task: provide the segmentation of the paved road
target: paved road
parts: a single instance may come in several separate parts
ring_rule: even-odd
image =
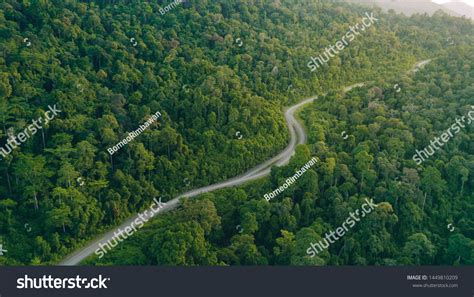
[[[245,173],[222,182],[192,190],[182,194],[166,203],[157,215],[176,208],[179,204],[179,200],[184,197],[191,198],[199,195],[203,193],[210,192],[219,189],[237,186],[253,180],[261,178],[269,174],[272,166],[281,166],[287,164],[294,153],[297,145],[305,143],[307,137],[306,133],[301,125],[295,118],[295,112],[301,107],[315,100],[318,96],[313,96],[302,101],[286,109],[284,113],[286,121],[290,134],[290,141],[287,147],[277,155],[261,164],[251,169]],[[93,254],[98,247],[100,243],[104,244],[114,237],[114,232],[129,226],[134,220],[138,218],[138,215],[135,215],[125,221],[120,225],[83,248],[68,256],[66,259],[59,263],[59,265],[76,265],[89,256]],[[358,83],[343,89],[345,93],[356,87],[361,87],[365,83]],[[413,69],[418,69],[431,61],[425,60],[416,64]],[[153,217],[153,214],[147,217],[149,218]]]
[[[286,109],[284,114],[290,134],[290,141],[287,147],[276,156],[257,166],[243,174],[232,178],[222,182],[192,190],[182,194],[166,203],[157,215],[175,208],[179,205],[179,199],[184,197],[191,198],[199,195],[203,193],[210,192],[219,189],[241,185],[249,181],[261,178],[269,174],[272,166],[281,166],[287,164],[294,153],[296,145],[305,143],[306,139],[306,134],[302,126],[295,118],[295,112],[302,106],[315,100],[317,96],[305,99],[301,102]],[[74,253],[58,264],[61,265],[76,265],[89,256],[93,254],[98,247],[100,243],[104,244],[114,236],[114,232],[129,226],[134,220],[138,218],[138,215],[134,215],[120,225],[85,247]],[[151,214],[149,218],[154,217]]]

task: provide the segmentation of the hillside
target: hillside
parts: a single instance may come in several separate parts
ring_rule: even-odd
[[[386,265],[474,265],[474,178],[473,132],[474,112],[474,50],[465,46],[452,49],[450,56],[443,55],[418,72],[389,78],[380,78],[366,86],[354,89],[347,94],[334,90],[301,112],[309,132],[308,145],[302,145],[288,166],[273,169],[270,178],[239,188],[204,195],[197,201],[186,201],[179,211],[159,217],[150,225],[101,259],[91,258],[84,264],[103,265]],[[339,238],[316,255],[311,249],[314,244],[324,242],[324,238],[344,222],[349,214],[353,215],[367,199],[373,199],[376,206],[373,212],[358,217],[344,237]],[[264,196],[281,185],[312,157],[318,157],[319,163],[279,196],[267,202]],[[443,149],[423,149],[447,129],[452,129],[453,138],[445,141]],[[421,163],[417,161],[417,150],[428,152]],[[400,89],[392,87],[399,83]]]
[[[168,1],[22,1],[8,0],[0,3],[0,143],[3,149],[0,161],[0,240],[9,251],[7,257],[0,257],[1,265],[40,264],[55,264],[72,251],[138,212],[148,208],[153,198],[162,196],[163,202],[190,189],[233,177],[269,158],[286,146],[289,137],[282,110],[286,106],[310,95],[323,94],[357,82],[370,81],[403,73],[420,59],[436,57],[452,50],[448,37],[462,50],[472,39],[472,23],[441,14],[409,18],[363,7],[315,0],[307,3],[283,3],[279,1],[252,1],[252,5],[227,1],[189,0],[165,11]],[[214,208],[207,202],[184,204],[183,211],[170,214],[172,222],[181,222],[164,233],[149,232],[157,238],[154,253],[166,242],[186,254],[189,239],[198,234],[190,261],[184,261],[180,254],[157,262],[170,264],[277,263],[266,256],[241,260],[224,249],[218,257],[206,241],[211,238],[223,246],[232,240],[229,230],[235,230],[234,221],[243,209],[226,201],[229,194],[237,201],[245,202],[247,195],[239,189],[218,198]],[[307,65],[309,60],[334,44],[369,12],[381,20],[363,32],[316,72],[311,72]],[[224,225],[216,231],[211,227],[219,221],[213,211],[228,211],[230,225]],[[301,217],[288,223],[310,226],[315,213],[302,210]],[[264,230],[261,238],[271,245],[280,223],[272,222],[272,228]],[[35,127],[53,105],[61,111],[57,116]],[[234,240],[235,250],[250,243],[253,239],[249,235]],[[317,151],[300,148],[302,159]],[[255,229],[253,215],[247,214],[251,230]],[[150,259],[130,257],[130,262],[146,262]],[[173,231],[182,234],[181,240],[173,241]],[[289,170],[303,161],[296,160],[284,171]],[[123,143],[114,154],[109,150],[119,143]],[[306,183],[316,191],[315,185],[308,179]],[[199,207],[210,211],[201,216]],[[146,128],[135,134],[147,121]],[[206,215],[213,224],[206,225]],[[305,195],[301,189],[298,200]]]
[[[440,10],[449,15],[459,17],[457,16],[461,16],[458,10],[453,10],[448,6],[434,3],[429,0],[349,0],[346,2],[355,3],[367,6],[376,6],[381,7],[384,11],[393,10],[398,13],[402,13],[408,16],[415,14],[422,14],[426,13],[429,15],[433,15],[435,12]]]
[[[474,19],[474,7],[468,5],[462,2],[448,2],[441,5],[443,6],[451,11],[455,12],[461,16],[465,16],[468,18]]]

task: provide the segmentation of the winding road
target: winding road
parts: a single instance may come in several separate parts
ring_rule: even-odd
[[[286,148],[277,155],[251,169],[245,173],[222,182],[203,187],[186,192],[165,203],[162,208],[156,215],[160,214],[173,209],[177,207],[181,198],[191,198],[207,192],[240,185],[253,180],[261,178],[269,174],[272,166],[281,166],[287,164],[294,153],[297,145],[305,143],[307,136],[303,127],[295,118],[295,113],[303,106],[315,100],[318,96],[313,96],[302,101],[290,107],[285,109],[284,114],[290,134],[290,141]],[[73,253],[58,264],[60,265],[69,266],[78,264],[92,254],[99,248],[99,244],[104,244],[114,237],[114,232],[118,232],[119,229],[123,230],[138,218],[138,214],[127,219],[119,226],[108,232],[79,250]],[[359,83],[344,88],[345,93],[356,87],[362,87],[365,83]],[[424,60],[416,64],[412,70],[420,68],[431,61],[429,60]],[[146,216],[147,220],[155,215],[151,212],[153,214]]]
[[[253,180],[261,178],[269,174],[272,166],[281,166],[287,164],[294,152],[297,145],[305,143],[306,139],[306,134],[302,126],[295,118],[295,112],[301,107],[315,100],[318,96],[314,96],[306,99],[286,109],[284,114],[290,133],[290,141],[286,148],[276,156],[253,168],[245,173],[222,182],[203,187],[186,192],[171,200],[166,202],[160,211],[156,215],[160,214],[178,207],[180,198],[191,198],[201,194],[219,189],[237,186]],[[68,256],[66,259],[59,263],[59,265],[76,265],[89,256],[93,254],[100,244],[104,244],[114,237],[114,232],[118,232],[119,229],[123,229],[138,218],[138,213],[124,221],[120,226],[116,227],[111,231],[103,235],[85,247]],[[145,218],[151,218],[155,215],[152,214]]]

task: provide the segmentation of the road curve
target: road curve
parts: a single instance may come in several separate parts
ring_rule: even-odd
[[[294,153],[296,145],[305,143],[306,139],[306,134],[302,126],[295,118],[295,112],[302,106],[315,100],[318,96],[313,96],[302,101],[286,109],[284,113],[286,121],[290,134],[290,142],[284,150],[274,157],[249,170],[245,173],[222,182],[192,190],[184,193],[169,201],[163,206],[160,212],[156,213],[157,215],[173,209],[177,207],[181,198],[191,198],[201,194],[219,189],[241,185],[249,181],[256,180],[269,174],[272,166],[276,165],[281,166],[287,164]],[[67,266],[76,265],[86,258],[91,255],[99,248],[99,244],[104,244],[114,237],[114,232],[118,232],[119,229],[123,229],[137,219],[139,215],[135,215],[125,220],[120,226],[115,228],[81,249],[70,255],[58,265]],[[155,214],[151,214],[146,218],[152,218]]]
[[[261,178],[269,174],[272,166],[281,166],[287,164],[294,153],[297,145],[305,143],[307,137],[303,127],[295,118],[296,111],[301,107],[315,100],[318,96],[313,96],[302,101],[288,108],[286,108],[284,114],[290,134],[290,142],[284,150],[272,158],[251,169],[245,173],[222,182],[192,190],[184,193],[169,201],[163,206],[160,212],[156,213],[157,215],[173,209],[177,207],[181,198],[191,198],[201,194],[219,189],[237,186],[253,180]],[[73,253],[60,262],[59,265],[70,266],[78,264],[92,254],[99,248],[99,244],[104,244],[114,237],[114,232],[118,232],[119,229],[124,229],[137,219],[139,215],[134,215],[126,220],[119,226],[108,232],[85,247]],[[362,87],[365,83],[359,83],[344,88],[345,93],[356,87]],[[417,63],[413,69],[418,69],[432,60],[425,60]],[[152,212],[146,219],[152,218],[155,214]]]

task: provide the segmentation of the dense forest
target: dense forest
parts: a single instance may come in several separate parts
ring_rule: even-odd
[[[170,198],[189,189],[229,178],[278,153],[289,140],[281,108],[310,95],[320,94],[320,99],[301,113],[309,134],[308,145],[302,145],[287,166],[272,169],[272,176],[241,187],[203,195],[198,200],[184,201],[179,210],[160,216],[101,260],[91,259],[92,264],[226,265],[285,264],[301,265],[348,264],[468,264],[473,262],[473,127],[467,128],[429,160],[418,167],[410,157],[473,105],[473,24],[467,19],[450,17],[444,14],[405,16],[375,11],[380,20],[314,74],[306,66],[308,59],[336,41],[367,12],[363,7],[315,0],[283,3],[279,1],[187,1],[163,15],[159,10],[168,4],[162,1],[65,1],[53,0],[21,1],[7,0],[0,3],[0,144],[4,147],[8,137],[22,131],[55,103],[62,112],[22,145],[0,160],[0,240],[8,249],[7,257],[0,257],[0,264],[51,264],[109,228],[148,206],[155,196]],[[374,199],[381,207],[330,249],[311,259],[305,249],[344,219],[350,209],[357,208],[366,196]],[[322,160],[279,198],[268,202],[262,197],[314,156]],[[106,151],[158,111],[163,115],[153,125],[113,156]],[[435,59],[421,72],[405,75],[414,62],[426,58]],[[365,87],[343,94],[341,88],[356,82],[371,82]],[[448,222],[457,227],[453,234],[446,228]],[[344,129],[350,136],[346,141],[339,136]],[[394,84],[400,84],[402,92],[392,89]]]
[[[86,264],[219,265],[427,265],[437,264],[452,265],[474,264],[474,156],[474,128],[468,125],[441,150],[418,166],[412,159],[413,151],[424,146],[432,139],[474,108],[474,48],[462,47],[438,58],[415,75],[406,75],[394,81],[381,79],[345,94],[341,91],[332,91],[301,112],[310,135],[308,145],[301,145],[290,164],[281,168],[273,168],[271,177],[239,189],[232,189],[204,195],[197,201],[185,201],[182,209],[159,218],[141,232],[100,260],[90,259]],[[317,241],[344,221],[349,212],[359,208],[366,197],[372,197],[378,206],[375,212],[364,218],[339,241],[324,252],[313,258],[305,252],[312,242]],[[262,198],[266,192],[277,187],[312,156],[317,156],[320,160],[317,167],[301,179],[281,197],[268,202]],[[393,88],[394,83],[401,80],[401,91]],[[341,137],[341,131],[345,131],[349,137]],[[450,223],[455,227],[453,231],[446,227]],[[470,113],[474,122],[474,112]]]

